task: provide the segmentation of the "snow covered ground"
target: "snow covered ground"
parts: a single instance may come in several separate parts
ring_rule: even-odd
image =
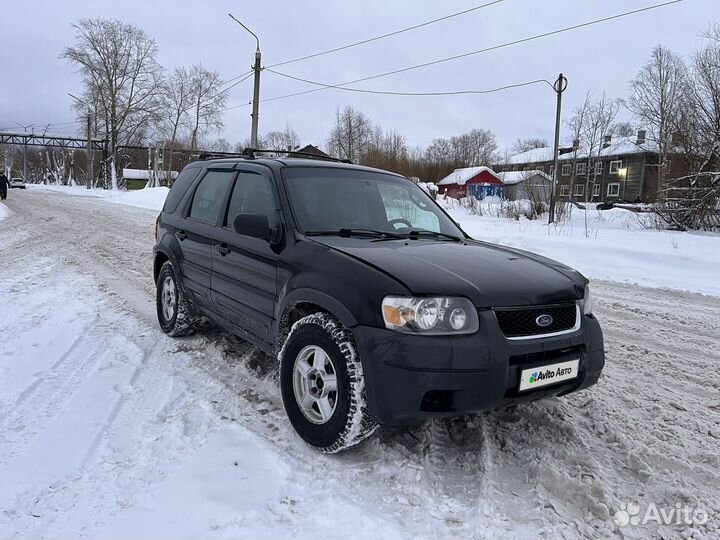
[[[577,269],[590,278],[637,284],[642,286],[678,289],[720,296],[720,280],[717,275],[720,264],[720,233],[663,231],[650,228],[651,214],[639,214],[619,208],[605,211],[589,209],[586,224],[585,211],[572,206],[571,214],[556,225],[547,226],[547,216],[536,220],[529,220],[523,216],[518,220],[496,217],[498,204],[493,204],[482,207],[484,215],[473,214],[454,199],[440,197],[439,201],[472,237],[535,252],[559,261]]]
[[[148,188],[139,190],[123,191],[117,191],[98,189],[89,190],[84,187],[75,187],[37,184],[27,184],[27,189],[47,191],[55,191],[78,197],[87,197],[102,198],[108,202],[155,210],[161,209],[163,205],[170,188],[164,187]]]
[[[720,378],[720,298],[624,284],[623,262],[615,263],[618,274],[595,282],[596,311],[605,331],[608,365],[598,385],[584,393],[456,420],[432,422],[413,428],[384,428],[369,443],[341,456],[322,456],[303,445],[284,416],[270,358],[209,326],[192,338],[170,339],[160,332],[155,319],[150,249],[156,212],[96,197],[31,189],[24,193],[12,192],[5,205],[12,211],[0,223],[0,521],[0,538],[391,538],[720,538]],[[708,521],[694,525],[616,525],[613,515],[633,503],[672,511],[678,504],[708,512]],[[486,239],[502,233],[507,241],[561,258],[559,244],[536,231],[524,242],[517,223],[457,214],[470,233]],[[661,286],[691,289],[691,280],[669,282]],[[571,252],[588,239],[573,232]],[[582,269],[591,275],[601,267],[599,260]],[[718,250],[708,251],[703,263],[709,265]],[[604,241],[605,228],[594,242]]]

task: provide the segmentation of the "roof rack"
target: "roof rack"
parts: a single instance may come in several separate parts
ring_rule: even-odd
[[[198,160],[206,160],[227,158],[240,157],[246,157],[245,154],[240,153],[224,152],[201,152],[198,156]]]
[[[269,150],[246,148],[243,151],[242,156],[250,159],[254,159],[256,153],[261,154],[265,154],[269,153],[276,154],[282,154],[290,156],[297,156],[336,162],[352,164],[352,160],[336,158],[331,156],[320,155],[310,152],[305,152],[285,150]]]

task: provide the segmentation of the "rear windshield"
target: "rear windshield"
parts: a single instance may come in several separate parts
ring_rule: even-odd
[[[293,167],[283,169],[293,214],[301,229],[305,233],[353,228],[370,229],[391,232],[406,232],[412,230],[426,230],[460,236],[464,236],[455,224],[437,206],[427,193],[409,180],[392,175],[359,170],[323,167]]]

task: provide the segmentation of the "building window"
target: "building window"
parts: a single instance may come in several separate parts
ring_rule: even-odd
[[[585,162],[581,162],[576,164],[576,175],[585,175],[587,171],[587,165]]]
[[[599,161],[595,163],[595,175],[598,176],[602,176],[604,172],[604,162],[600,161]]]
[[[561,185],[560,188],[560,196],[563,197],[568,197],[569,195],[570,190],[570,186],[568,185]]]
[[[609,183],[607,186],[607,196],[610,197],[618,197],[619,195],[620,188],[620,184],[618,183]]]
[[[570,176],[572,172],[572,165],[570,164],[563,164],[561,170],[562,176]]]
[[[610,161],[609,169],[609,173],[612,174],[619,174],[620,170],[622,167],[622,161],[620,160],[612,160],[614,161]]]
[[[585,186],[582,184],[576,184],[574,187],[574,195],[577,197],[582,197],[584,194],[584,190]]]
[[[600,196],[601,185],[598,183],[597,183],[593,185],[593,188],[592,193],[593,197],[597,197]]]
[[[554,173],[555,171],[554,166],[550,166],[549,169],[549,176],[552,178],[554,178]]]

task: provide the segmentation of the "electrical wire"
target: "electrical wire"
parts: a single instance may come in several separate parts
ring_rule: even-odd
[[[447,62],[496,50],[545,38],[551,36],[594,25],[632,15],[679,3],[685,0],[670,0],[664,2],[581,23],[542,33],[516,40],[469,52],[419,64],[385,72],[341,83],[321,87],[260,100],[261,103],[317,92],[330,88],[335,88],[388,76]]]
[[[435,19],[427,21],[405,28],[363,40],[316,53],[311,54],[280,62],[267,66],[268,68],[276,67],[337,52],[361,45],[393,36],[420,28],[482,9],[502,2],[503,0],[493,0],[493,1]]]
[[[540,79],[483,90],[436,91],[432,92],[415,92],[385,91],[354,88],[326,84],[297,77],[282,73],[269,68],[265,68],[268,72],[295,80],[323,87],[360,93],[403,96],[438,96],[476,94],[486,94],[540,83],[544,83],[553,88],[552,83],[545,79]]]

